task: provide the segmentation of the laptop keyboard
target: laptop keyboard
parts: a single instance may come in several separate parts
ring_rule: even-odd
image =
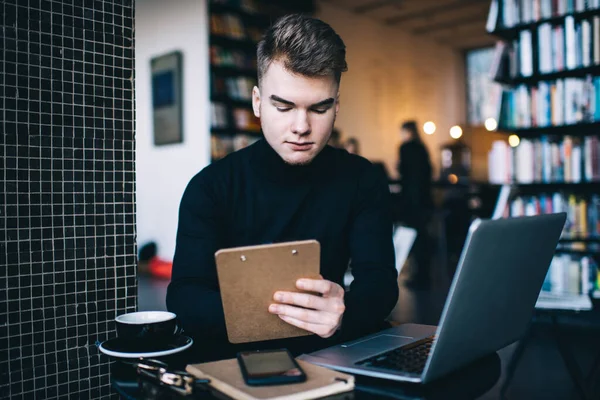
[[[421,374],[424,368],[432,345],[434,340],[434,335],[378,355],[361,361],[355,364],[366,367],[371,367],[387,369],[416,374]]]

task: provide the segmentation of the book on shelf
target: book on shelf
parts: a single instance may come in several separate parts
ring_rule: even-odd
[[[226,128],[228,124],[227,109],[225,105],[221,103],[211,102],[211,120],[210,118],[212,128]]]
[[[507,64],[506,59],[508,56],[508,46],[506,41],[498,40],[495,45],[494,55],[490,64],[490,69],[489,74],[490,78],[494,81],[499,81],[503,79],[507,74],[506,69]]]
[[[211,156],[212,160],[218,160],[224,157],[233,151],[233,137],[230,135],[219,135],[211,134]]]
[[[225,96],[233,100],[244,101],[250,101],[252,97],[252,90],[256,83],[256,79],[248,77],[219,77],[212,73],[211,86],[211,93],[215,96]]]
[[[565,254],[554,256],[551,263],[542,287],[542,292],[550,293],[558,296],[563,294],[572,295],[589,295],[600,288],[598,280],[600,275],[597,264],[593,257],[587,256],[576,256]]]
[[[533,75],[533,55],[532,32],[529,30],[524,30],[519,33],[519,41],[518,54],[519,66],[521,75],[527,77]]]
[[[238,130],[251,131],[260,132],[260,122],[258,118],[256,118],[252,110],[244,108],[233,108],[233,114],[235,126]]]
[[[561,238],[567,239],[572,238],[600,238],[600,195],[596,194],[589,196],[577,196],[574,194],[567,194],[559,192],[535,195],[516,195],[507,205],[503,216],[515,217],[555,213],[562,212],[566,212],[567,217]]]
[[[257,136],[238,133],[231,135],[211,134],[211,157],[213,161],[221,159],[231,153],[242,149],[252,144],[261,138]]]
[[[596,136],[588,136],[581,138],[573,137],[568,135],[556,138],[544,135],[537,139],[522,138],[518,146],[513,148],[503,141],[494,141],[488,156],[488,178],[490,183],[498,184],[513,183],[525,184],[534,183],[569,183],[600,182],[600,138]]]
[[[492,0],[486,23],[486,30],[487,32],[491,32],[495,30],[497,26],[499,17],[498,12],[499,11],[498,0]]]
[[[504,184],[513,182],[513,163],[512,159],[514,152],[510,146],[504,141],[497,140],[492,143],[491,149],[488,153],[488,181],[493,184]]]
[[[238,40],[242,40],[247,38],[246,30],[243,23],[239,17],[235,15],[227,13],[228,14],[212,14],[210,17],[210,30],[211,34],[223,36]]]
[[[218,77],[213,74],[210,83],[211,88],[210,89],[212,95],[222,96],[226,96],[227,94],[227,90],[226,79],[222,77]]]
[[[256,83],[255,79],[250,78],[246,77],[237,77],[233,78],[226,78],[227,93],[232,99],[243,100],[251,100],[252,90]]]
[[[259,137],[245,134],[235,134],[233,140],[233,151],[237,151],[251,145],[260,139]]]
[[[241,69],[252,70],[256,70],[256,60],[254,56],[242,51],[234,49],[228,49],[221,46],[211,45],[210,48],[210,60],[211,66],[224,67],[233,67]]]

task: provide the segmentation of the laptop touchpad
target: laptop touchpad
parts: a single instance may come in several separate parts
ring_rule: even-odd
[[[393,349],[398,347],[416,341],[413,337],[388,334],[383,334],[373,337],[355,341],[341,346],[351,351],[355,356],[359,356],[365,353],[370,353],[370,354]]]

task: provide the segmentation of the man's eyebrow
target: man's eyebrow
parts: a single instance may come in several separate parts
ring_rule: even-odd
[[[329,98],[314,104],[310,106],[313,107],[318,107],[327,106],[333,104],[335,100],[333,99],[335,98]]]
[[[333,104],[335,100],[334,98],[329,98],[316,103],[311,105],[311,109],[313,107],[318,107],[327,106]],[[271,100],[279,102],[287,105],[294,106],[296,104],[288,100],[286,100],[276,95],[271,95],[270,98]]]
[[[296,105],[292,102],[288,100],[286,100],[276,95],[271,95],[270,98],[271,100],[275,101],[292,106]]]

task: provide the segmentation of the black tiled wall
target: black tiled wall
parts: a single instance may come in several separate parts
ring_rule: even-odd
[[[98,353],[95,344],[114,335],[114,316],[136,309],[136,269],[134,183],[134,0],[1,0],[0,5],[0,147],[0,360],[0,398],[55,398],[69,393],[75,398],[106,398],[110,394],[107,357]]]

